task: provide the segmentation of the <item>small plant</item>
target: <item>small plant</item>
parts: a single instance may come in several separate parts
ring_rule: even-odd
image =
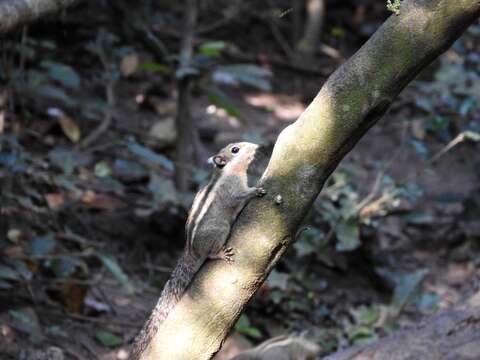
[[[392,12],[396,15],[400,15],[400,12],[401,0],[387,0],[387,9]]]

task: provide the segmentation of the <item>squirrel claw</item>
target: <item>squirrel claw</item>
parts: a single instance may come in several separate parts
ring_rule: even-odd
[[[223,248],[222,251],[222,257],[225,261],[229,263],[233,263],[234,261],[234,251],[232,247],[227,247],[229,248]]]
[[[264,188],[260,187],[256,189],[256,194],[258,197],[262,197],[267,194],[267,192]]]

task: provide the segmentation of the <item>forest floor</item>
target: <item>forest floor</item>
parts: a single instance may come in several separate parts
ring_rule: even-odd
[[[115,86],[115,122],[95,144],[81,150],[73,150],[75,166],[71,171],[65,158],[58,164],[53,150],[75,147],[69,138],[78,126],[84,134],[92,131],[94,121],[80,122],[80,115],[70,112],[71,124],[59,125],[45,114],[51,103],[40,100],[36,107],[44,110],[33,115],[16,110],[16,118],[5,128],[4,135],[14,134],[20,144],[19,154],[28,156],[28,166],[34,174],[20,171],[3,182],[0,229],[2,233],[0,251],[8,261],[0,270],[24,267],[22,281],[12,274],[13,286],[0,289],[0,359],[27,358],[37,350],[51,345],[61,347],[67,359],[125,359],[129,344],[141,327],[153,306],[183,246],[183,225],[194,190],[184,195],[173,191],[171,165],[174,137],[168,127],[175,115],[175,96],[169,83],[153,91],[149,73],[122,78]],[[262,340],[279,334],[305,331],[322,346],[324,353],[352,344],[368,343],[459,301],[480,274],[480,219],[480,164],[478,144],[464,142],[443,153],[450,139],[426,125],[432,116],[416,105],[419,97],[426,96],[415,86],[410,86],[402,94],[385,117],[371,129],[344,160],[305,222],[318,231],[306,235],[288,253],[256,296],[216,359],[223,359]],[[191,106],[202,142],[198,157],[203,160],[229,141],[246,140],[272,145],[281,130],[298,117],[326,78],[318,75],[307,75],[272,66],[272,91],[264,91],[230,86],[224,89],[239,116],[231,116],[201,91],[195,93]],[[319,213],[325,204],[333,204],[329,214],[342,218],[342,207],[360,203],[361,199],[368,199],[361,219],[351,229],[356,234],[345,238],[358,242],[343,249],[329,227],[330,221]],[[80,59],[75,66],[86,80],[102,71],[100,63],[86,68]],[[200,163],[193,173],[195,184],[205,181],[206,167]],[[159,123],[165,144],[159,146],[151,129]],[[85,88],[94,97],[104,93],[90,82]],[[142,146],[129,153],[121,141]],[[456,135],[461,127],[450,123],[450,131]],[[162,159],[141,151],[152,148]],[[78,189],[83,190],[80,198],[68,195]],[[63,257],[71,260],[60,264],[54,263]],[[58,271],[68,271],[67,277],[59,276]],[[435,72],[440,67],[437,62],[430,71]],[[37,120],[24,121],[29,115]]]

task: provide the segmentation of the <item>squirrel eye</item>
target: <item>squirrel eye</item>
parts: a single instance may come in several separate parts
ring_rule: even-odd
[[[238,148],[240,147],[235,146],[231,148],[231,152],[234,154],[238,153],[240,149]]]

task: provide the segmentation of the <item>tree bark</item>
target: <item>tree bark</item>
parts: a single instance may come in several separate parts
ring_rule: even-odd
[[[480,0],[404,0],[399,16],[392,15],[354,56],[330,76],[317,96],[297,121],[283,130],[279,136],[267,169],[261,181],[268,194],[264,198],[252,200],[238,218],[233,228],[229,243],[235,249],[236,257],[233,265],[217,261],[206,262],[181,300],[169,315],[153,339],[152,344],[161,359],[209,359],[220,347],[229,330],[291,242],[297,228],[321,189],[325,181],[344,156],[364,134],[383,115],[399,92],[426,66],[451,45],[472,22],[480,16]],[[273,201],[280,196],[282,201]]]
[[[45,15],[58,11],[78,2],[78,0],[0,0],[0,34],[6,33],[16,27],[30,22]]]
[[[425,360],[467,360],[480,359],[480,291],[477,292],[464,302],[438,314],[414,327],[400,331],[367,347],[349,349],[327,356],[323,360],[381,360],[385,359],[394,360],[420,359]]]

